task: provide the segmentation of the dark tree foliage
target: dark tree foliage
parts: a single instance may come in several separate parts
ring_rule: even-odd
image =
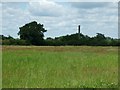
[[[90,45],[97,46],[106,46],[107,45],[106,36],[105,38],[104,34],[99,33],[98,32],[96,36],[91,38],[90,40],[90,42],[91,40]]]
[[[4,40],[7,39],[15,39],[13,37],[9,35],[8,37],[4,36],[5,35],[0,35],[0,39]]]
[[[78,37],[78,33],[69,35],[58,37],[53,38],[49,37],[48,38],[44,40],[44,42],[45,40],[44,45],[49,46],[58,46],[71,45],[78,46],[82,45],[93,46],[120,46],[120,39],[114,39],[109,37],[105,37],[102,33],[101,35],[100,33],[93,37],[90,37],[86,35],[80,34],[80,38]],[[13,37],[9,36],[7,37],[3,35],[0,35],[0,39],[2,39],[2,43],[0,40],[0,44],[7,45],[32,45],[29,41],[20,39],[14,39]]]
[[[44,37],[44,32],[48,31],[43,28],[43,24],[38,23],[40,24],[38,24],[36,21],[32,21],[34,22],[31,22],[19,28],[20,30],[18,34],[19,36],[20,34],[20,39],[15,39],[11,36],[5,37],[7,36],[1,35],[0,36],[0,44],[7,45],[38,45],[55,46],[63,46],[67,45],[78,46],[82,45],[93,46],[120,46],[120,39],[114,39],[110,37],[105,37],[104,34],[99,33],[98,32],[96,36],[92,37],[86,36],[88,35],[84,35],[81,33],[77,33],[69,35],[57,37],[53,38],[49,37],[46,39],[42,38]]]
[[[43,28],[43,24],[41,24],[39,23],[38,25],[36,21],[33,21],[33,22],[26,24],[18,29],[20,29],[20,30],[18,34],[19,36],[20,34],[20,39],[25,40],[29,43],[33,45],[44,45],[44,41],[43,36],[44,38],[44,32],[48,31]]]
[[[93,46],[119,46],[120,44],[120,39],[113,39],[109,37],[105,37],[104,34],[99,33],[98,32],[96,36],[92,37],[86,36],[88,35],[83,35],[82,33],[78,34],[80,35],[79,37],[77,32],[76,34],[74,34],[58,37],[53,38],[55,39],[51,38],[47,38],[46,41],[46,45],[56,46],[67,45],[71,45],[78,46],[82,45]]]

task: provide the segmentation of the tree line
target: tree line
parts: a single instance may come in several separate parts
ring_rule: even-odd
[[[19,27],[20,31],[19,30],[18,35],[20,36],[20,40],[19,38],[17,39],[13,38],[12,36],[8,36],[0,35],[0,44],[5,45],[29,45],[46,46],[60,46],[71,45],[78,46],[82,45],[93,46],[119,46],[120,44],[120,39],[116,39],[109,37],[105,37],[105,35],[100,33],[97,33],[96,36],[92,37],[87,36],[89,35],[84,35],[81,33],[77,33],[69,35],[57,37],[53,38],[49,37],[45,39],[44,38],[44,34],[47,30],[45,29],[43,24],[38,23],[35,21],[28,23],[21,27]]]

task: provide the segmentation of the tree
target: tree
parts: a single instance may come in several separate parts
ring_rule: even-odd
[[[39,23],[38,25],[36,21],[33,21],[33,22],[26,24],[18,29],[20,29],[20,32],[19,30],[18,35],[20,35],[20,39],[25,40],[33,45],[43,45],[44,43],[44,38],[43,40],[44,34],[44,32],[48,31],[43,28],[43,24],[41,24]]]
[[[99,40],[107,39],[106,38],[104,35],[105,34],[97,33],[96,38]]]
[[[107,44],[106,40],[106,36],[105,38],[104,34],[98,33],[97,34],[94,38],[93,36],[90,41],[91,41],[91,45],[100,46],[105,46]]]

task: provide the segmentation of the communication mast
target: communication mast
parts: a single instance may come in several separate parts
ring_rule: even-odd
[[[80,25],[78,25],[78,37],[80,40]]]

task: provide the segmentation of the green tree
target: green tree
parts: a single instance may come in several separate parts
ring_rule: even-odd
[[[103,40],[107,38],[103,35],[105,34],[97,33],[96,38],[99,40]]]
[[[103,46],[107,45],[106,36],[105,38],[104,34],[99,33],[98,32],[96,36],[91,38],[91,44],[97,46]]]
[[[26,24],[18,29],[20,29],[20,30],[18,34],[19,36],[20,34],[20,39],[25,40],[33,45],[43,45],[44,43],[44,38],[43,40],[44,34],[44,32],[48,31],[43,28],[43,24],[40,24],[39,22],[39,24],[35,21],[32,22],[31,22],[27,24]]]

